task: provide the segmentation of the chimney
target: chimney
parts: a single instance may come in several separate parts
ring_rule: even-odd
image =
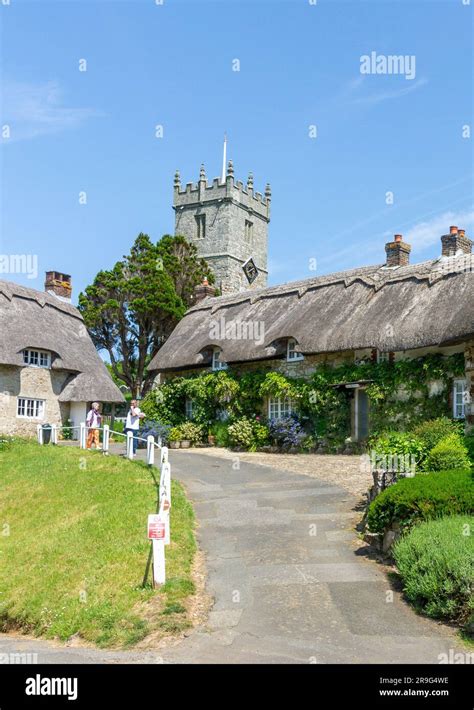
[[[472,246],[473,242],[465,235],[465,229],[460,229],[456,226],[450,226],[450,230],[449,234],[444,235],[441,237],[442,247],[442,256],[452,257],[459,253],[470,254],[472,250]]]
[[[409,255],[411,250],[411,246],[404,242],[401,234],[396,234],[393,241],[386,243],[385,247],[386,255],[386,267],[405,266],[409,264]]]
[[[201,285],[196,286],[194,293],[194,306],[206,298],[214,296],[216,289],[210,285],[207,278],[204,278]]]
[[[45,283],[45,291],[50,294],[55,296],[61,300],[67,302],[71,302],[72,289],[71,276],[69,275],[54,271],[46,272]]]

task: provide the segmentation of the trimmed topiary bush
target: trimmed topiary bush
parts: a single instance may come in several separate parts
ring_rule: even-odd
[[[443,470],[468,468],[470,465],[467,448],[463,444],[461,439],[457,433],[448,435],[444,438],[435,446],[430,451],[427,458],[426,465],[429,470],[438,471]]]
[[[394,545],[393,554],[403,582],[404,591],[408,599],[419,610],[431,617],[445,619],[468,624],[473,621],[474,611],[474,516],[452,516],[426,522],[417,525]]]
[[[474,480],[470,469],[460,471],[443,471],[426,474],[418,474],[414,477],[402,479],[381,493],[369,506],[367,517],[367,524],[370,531],[374,533],[383,533],[397,522],[402,528],[412,525],[416,522],[446,515],[463,514],[474,514]]]

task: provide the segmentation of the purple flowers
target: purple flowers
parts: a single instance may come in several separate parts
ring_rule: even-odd
[[[297,417],[293,415],[288,417],[269,421],[270,438],[274,441],[276,445],[283,449],[288,449],[300,446],[307,435]]]

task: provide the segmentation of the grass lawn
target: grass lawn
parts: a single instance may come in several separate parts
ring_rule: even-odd
[[[131,646],[152,631],[164,635],[176,633],[190,625],[186,605],[194,591],[191,569],[196,548],[193,510],[178,482],[172,482],[173,506],[171,510],[171,544],[166,548],[167,582],[158,591],[151,588],[151,569],[147,588],[141,587],[150,546],[146,536],[147,515],[156,511],[157,492],[151,473],[145,464],[73,448],[46,446],[20,441],[0,450],[0,629],[4,631],[15,628],[50,638],[68,639],[75,634],[100,646]]]

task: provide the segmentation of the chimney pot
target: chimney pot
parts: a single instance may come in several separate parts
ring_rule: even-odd
[[[206,298],[214,296],[216,289],[209,284],[207,277],[204,277],[202,283],[196,286],[194,293],[194,306]]]
[[[55,296],[63,301],[71,302],[72,288],[71,276],[60,272],[50,271],[45,274],[45,291],[50,294]]]
[[[385,244],[386,258],[386,267],[405,266],[409,265],[409,255],[411,251],[411,246],[403,241],[402,235],[398,234],[394,236],[394,240]]]
[[[442,247],[442,256],[453,257],[460,253],[467,254],[471,254],[472,250],[472,242],[466,235],[464,229],[459,229],[454,226],[450,226],[450,234],[446,234],[441,237]]]

